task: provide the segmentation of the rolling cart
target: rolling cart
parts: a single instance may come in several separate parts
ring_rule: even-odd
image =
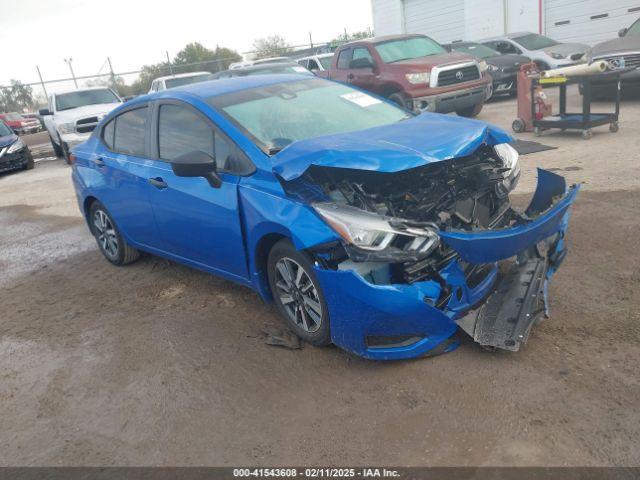
[[[512,123],[513,131],[520,132],[532,129],[535,135],[539,136],[543,130],[554,128],[564,130],[570,129],[582,131],[582,137],[589,140],[592,136],[592,128],[609,124],[610,132],[616,133],[619,128],[618,123],[620,104],[620,77],[624,70],[615,70],[591,75],[564,77],[541,78],[537,75],[529,75],[525,84],[530,90],[523,93],[530,111],[522,111],[524,107],[524,102],[518,102],[519,117]],[[613,84],[617,85],[613,113],[592,113],[591,109],[592,95],[592,84],[594,79],[602,80],[607,76]],[[559,113],[555,115],[540,114],[540,96],[535,93],[546,87],[559,87]],[[579,84],[582,94],[582,112],[567,112],[567,87],[571,84]]]

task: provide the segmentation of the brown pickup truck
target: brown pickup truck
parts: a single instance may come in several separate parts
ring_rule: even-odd
[[[342,45],[335,53],[330,69],[324,72],[318,72],[321,76],[341,82],[345,82],[387,98],[414,111],[455,112],[463,116],[476,116],[481,110],[487,95],[491,79],[488,73],[486,63],[466,54],[456,53],[449,53],[438,43],[425,35],[396,35],[359,40]]]

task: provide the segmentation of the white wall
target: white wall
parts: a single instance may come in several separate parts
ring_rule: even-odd
[[[506,3],[507,12],[506,13],[507,33],[522,31],[539,32],[539,0],[508,0]]]
[[[404,33],[404,28],[403,7],[402,0],[372,0],[373,28],[376,36],[390,35]]]
[[[465,0],[464,8],[465,26],[465,33],[464,40],[473,40],[502,34],[504,29],[504,0]]]

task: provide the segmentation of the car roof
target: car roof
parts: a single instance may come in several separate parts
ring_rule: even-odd
[[[329,57],[334,56],[334,53],[332,52],[330,53],[325,53],[312,55],[299,58],[298,61],[301,60],[311,59],[320,58],[325,58]]]
[[[406,39],[409,38],[422,37],[431,38],[425,35],[415,33],[417,34],[400,34],[380,36],[372,37],[356,40],[343,44],[342,47],[347,46],[364,43],[372,44],[376,44],[389,41]]]
[[[179,74],[177,74],[165,76],[155,78],[153,81],[163,80],[175,78],[182,78],[201,75],[205,75],[210,74],[210,72],[204,71],[200,71],[198,72],[191,72]]]
[[[480,43],[491,41],[506,39],[513,39],[521,37],[526,35],[535,34],[534,32],[522,31],[520,32],[516,32],[498,36],[485,38],[477,41]]]

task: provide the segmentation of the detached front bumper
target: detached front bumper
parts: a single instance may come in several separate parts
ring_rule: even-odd
[[[576,197],[579,187],[575,185],[567,189],[563,178],[548,171],[539,170],[538,186],[530,205],[525,213],[527,220],[513,228],[476,232],[440,232],[441,239],[459,254],[439,271],[436,279],[408,284],[372,284],[353,270],[328,270],[317,267],[316,271],[329,311],[333,343],[365,358],[384,360],[412,358],[448,352],[458,347],[452,337],[459,327],[482,345],[516,351],[526,340],[533,325],[546,311],[546,294],[548,282],[566,255],[564,239],[569,217],[569,209]],[[504,275],[499,274],[500,263],[510,264],[510,270]]]
[[[11,153],[2,153],[3,149],[0,147],[0,173],[20,169],[26,167],[34,162],[33,158],[29,149],[25,146],[19,151]]]

